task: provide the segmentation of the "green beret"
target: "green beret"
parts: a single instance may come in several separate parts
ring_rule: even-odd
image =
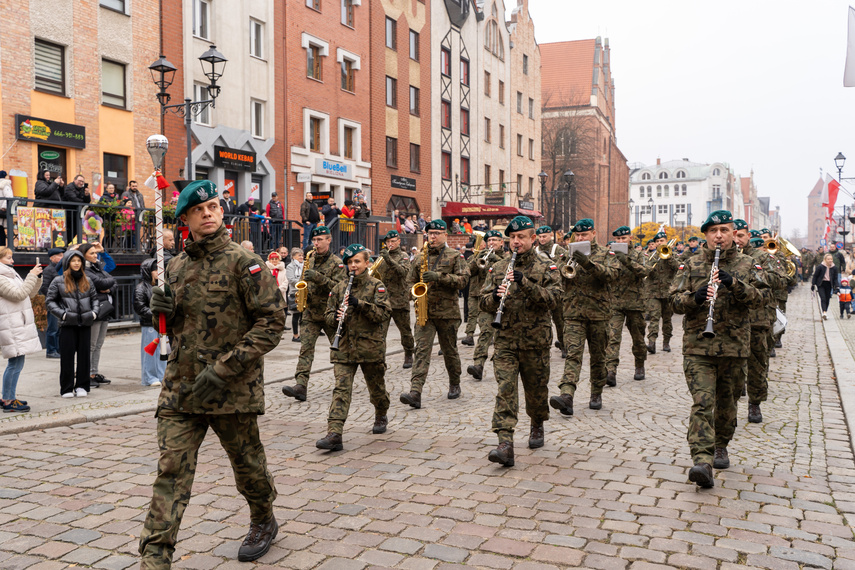
[[[490,230],[485,233],[485,240],[491,238],[502,238],[502,233],[496,230]]]
[[[571,231],[574,232],[585,232],[589,231],[594,230],[594,223],[592,219],[588,218],[585,218],[577,221]]]
[[[325,226],[319,225],[314,228],[311,233],[310,237],[313,238],[317,236],[326,235],[331,235],[329,228]]]
[[[749,230],[749,235],[750,233],[751,238],[761,238],[761,232],[758,230]]]
[[[219,198],[216,186],[213,182],[206,180],[197,180],[189,183],[180,193],[176,207],[175,215],[178,217],[185,213],[191,207],[215,198]]]
[[[762,238],[758,237],[752,237],[749,241],[750,245],[754,247],[755,248],[762,248],[765,244],[765,242]]]
[[[552,233],[552,231],[553,231],[551,227],[547,225],[543,225],[543,226],[538,227],[536,231],[536,235],[539,235],[548,233]]]
[[[680,245],[684,245],[684,243],[685,242],[677,240],[679,241],[675,242],[675,246]]]
[[[746,221],[741,219],[734,219],[734,229],[737,230],[747,230],[750,228],[749,227]]]
[[[733,223],[733,217],[730,211],[724,210],[717,210],[712,212],[700,228],[703,233],[711,226],[720,224]]]
[[[654,239],[649,239],[646,243],[647,247],[648,246],[654,243]]]
[[[350,244],[344,251],[342,257],[342,262],[347,263],[350,258],[359,253],[367,250],[363,245],[359,244]]]
[[[760,231],[761,234],[767,234],[772,235],[772,233],[770,229],[766,228],[762,228]]]
[[[572,237],[572,230],[564,234],[563,239],[566,241],[571,239]]]
[[[627,226],[622,226],[613,231],[612,234],[613,236],[618,237],[629,235],[631,234],[631,229]]]
[[[690,242],[694,241],[696,242],[700,239],[699,238],[695,236],[692,236],[686,241]]]
[[[516,216],[508,225],[505,230],[505,235],[509,237],[511,233],[528,229],[534,229],[534,225],[531,219],[525,216]]]
[[[655,240],[667,238],[667,234],[664,232],[660,232],[662,231],[658,232],[654,235],[653,240]]]
[[[429,222],[426,226],[425,230],[436,230],[447,231],[447,226],[446,222],[440,219],[436,219]]]
[[[389,230],[383,239],[384,241],[393,238],[397,238],[399,237],[399,233],[395,230]]]
[[[707,243],[707,240],[703,239],[700,239],[699,242],[700,245],[703,245]]]

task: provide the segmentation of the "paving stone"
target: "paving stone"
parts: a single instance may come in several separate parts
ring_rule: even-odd
[[[378,546],[382,549],[411,555],[414,554],[422,548],[423,544],[420,542],[414,540],[398,538],[390,538]]]
[[[462,563],[469,555],[469,551],[461,548],[457,548],[438,544],[427,544],[423,552],[423,556],[440,560],[447,562]]]
[[[785,560],[790,560],[808,566],[828,569],[832,568],[832,560],[826,557],[816,553],[797,549],[773,546],[770,550],[770,555],[774,557],[781,558]]]
[[[53,537],[55,540],[69,542],[80,545],[83,545],[98,539],[101,538],[101,533],[96,531],[85,529],[74,529]]]

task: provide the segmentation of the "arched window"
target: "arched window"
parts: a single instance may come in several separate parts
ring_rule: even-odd
[[[669,185],[666,184],[664,187],[664,197],[669,197]]]
[[[644,198],[645,188],[646,187],[642,186],[639,189],[639,196],[640,198]]]
[[[682,186],[682,195],[685,196],[687,195],[687,186],[688,185],[684,184]]]
[[[715,170],[714,168],[712,175],[715,176],[720,176],[721,172],[720,169],[716,168]]]
[[[668,175],[667,172],[660,172],[658,176],[659,179],[668,179]]]
[[[647,196],[648,198],[652,197],[652,186],[647,186]]]
[[[678,171],[676,174],[676,178],[680,179],[681,178],[686,178],[686,172],[684,171]]]
[[[647,172],[642,175],[642,180],[650,180],[651,178],[651,177],[650,173],[647,173]]]
[[[504,61],[504,45],[499,31],[498,22],[498,12],[495,4],[493,4],[492,11],[492,18],[486,23],[485,48],[500,59]]]
[[[661,198],[662,196],[662,187],[661,185],[657,185],[657,197]]]

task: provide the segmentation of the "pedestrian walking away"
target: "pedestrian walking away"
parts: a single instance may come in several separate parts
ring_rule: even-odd
[[[146,386],[159,387],[162,383],[166,368],[166,361],[161,359],[159,351],[150,356],[145,350],[148,345],[159,337],[159,333],[154,327],[150,305],[153,287],[157,282],[158,274],[157,270],[156,259],[148,258],[142,262],[140,267],[141,279],[135,290],[134,303],[134,309],[140,320],[141,334],[141,345],[140,349],[141,361],[141,385]]]

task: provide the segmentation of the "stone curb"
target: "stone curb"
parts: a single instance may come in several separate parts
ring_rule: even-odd
[[[855,359],[840,331],[839,324],[833,314],[828,320],[822,320],[818,304],[814,303],[814,315],[820,318],[823,328],[834,371],[842,408],[849,432],[851,449],[855,452]]]

